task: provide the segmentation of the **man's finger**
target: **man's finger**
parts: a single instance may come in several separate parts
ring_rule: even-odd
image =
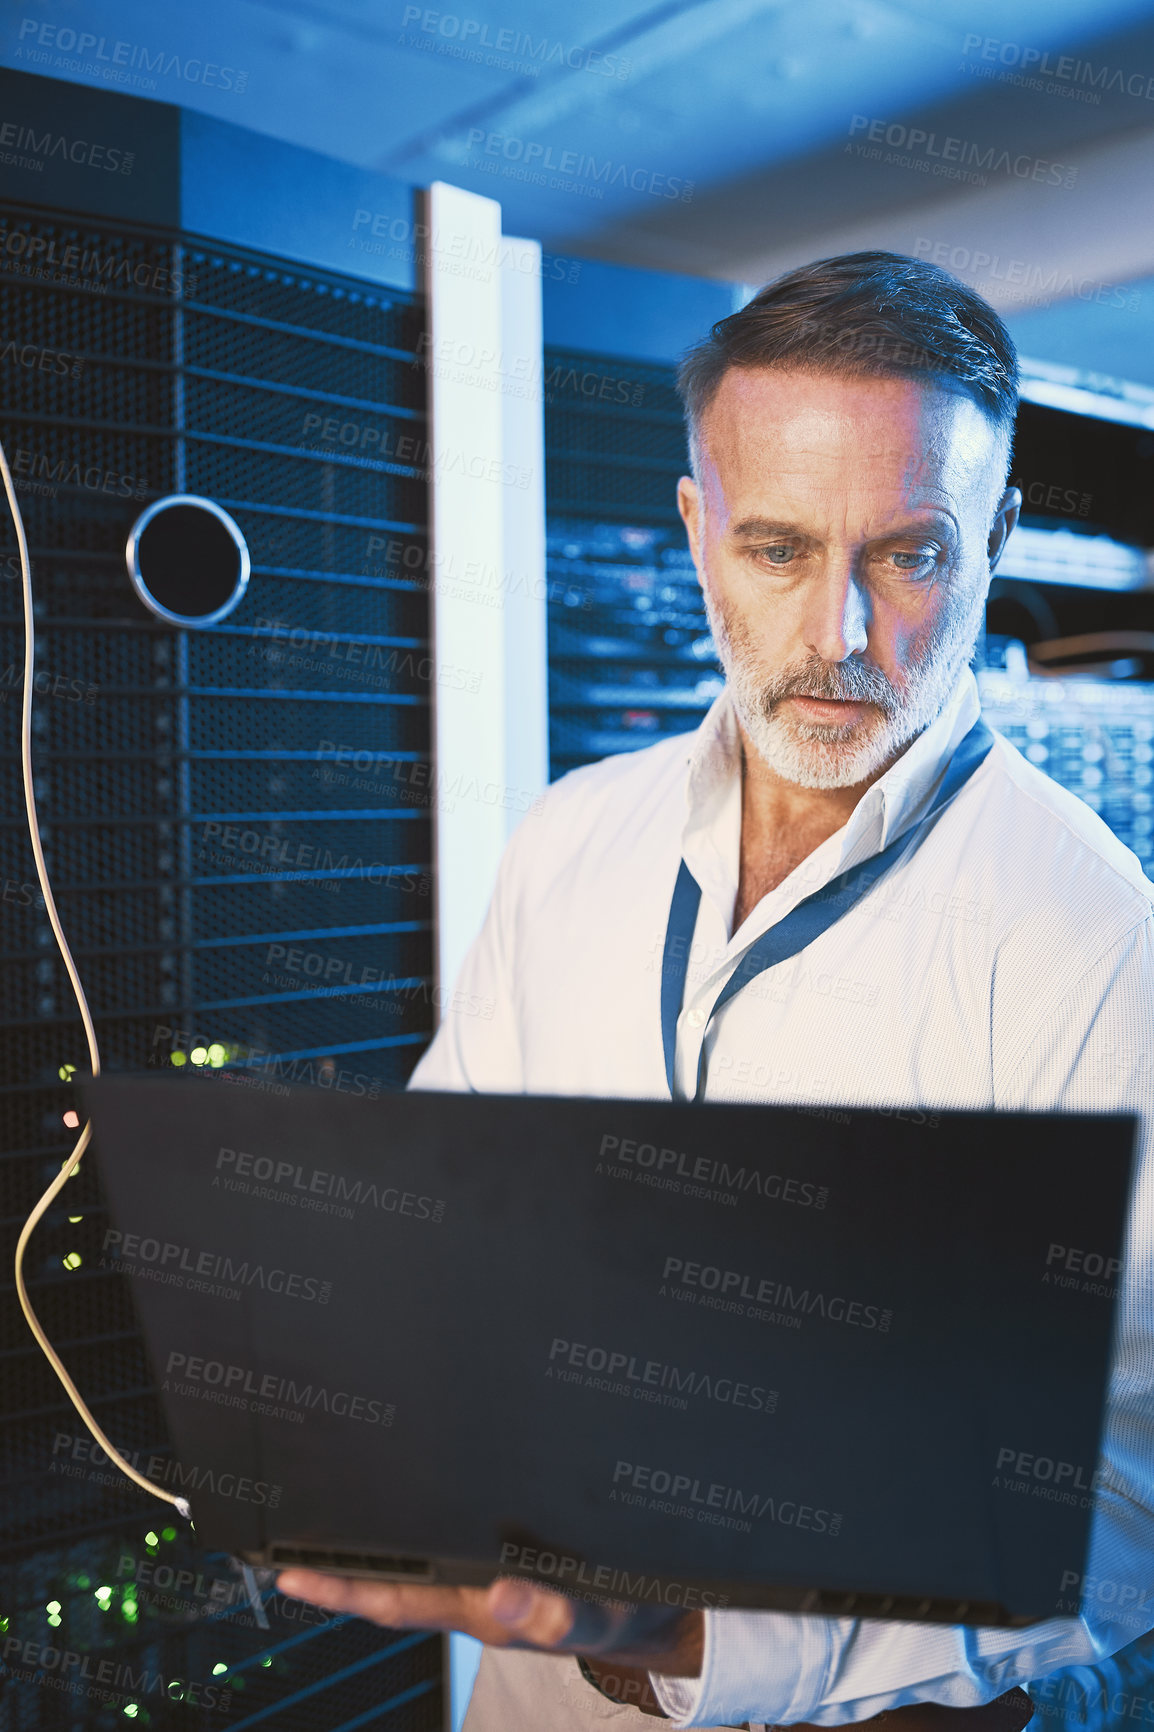
[[[478,1615],[483,1609],[485,1590],[450,1587],[420,1587],[329,1575],[312,1570],[290,1569],[278,1575],[278,1589],[288,1597],[303,1599],[392,1628],[462,1629],[473,1634]]]
[[[282,1593],[375,1622],[386,1627],[463,1631],[495,1646],[521,1645],[553,1650],[563,1647],[575,1621],[575,1606],[555,1591],[511,1578],[500,1578],[485,1589],[384,1583],[293,1568],[280,1573],[277,1586]]]
[[[506,1630],[508,1640],[545,1649],[562,1647],[571,1631],[575,1620],[573,1604],[558,1593],[514,1578],[502,1578],[491,1584],[487,1592],[485,1609],[491,1618]]]

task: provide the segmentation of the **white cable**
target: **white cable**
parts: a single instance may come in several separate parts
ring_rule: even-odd
[[[21,763],[28,829],[40,887],[48,917],[80,1011],[94,1078],[100,1074],[100,1060],[94,1024],[84,989],[60,921],[42,849],[33,783],[31,727],[35,645],[31,572],[25,530],[4,448],[0,441],[0,471],[17,536],[21,570],[25,639],[21,726]],[[187,1501],[159,1487],[136,1470],[113,1445],[96,1421],[36,1316],[25,1285],[23,1266],[26,1248],[34,1230],[69,1178],[79,1170],[79,1160],[90,1142],[92,1126],[88,1120],[60,1170],[32,1210],[20,1234],[14,1258],[15,1280],[20,1307],[38,1344],[52,1366],[83,1423],[114,1466],[134,1483],[175,1507],[186,1519],[190,1513]]]

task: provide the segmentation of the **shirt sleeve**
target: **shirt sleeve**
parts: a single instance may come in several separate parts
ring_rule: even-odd
[[[996,1084],[996,1105],[1003,1110],[1134,1111],[1141,1125],[1102,1448],[1085,1576],[1064,1584],[1081,1615],[1010,1630],[706,1610],[704,1664],[697,1680],[651,1675],[655,1693],[673,1723],[684,1728],[736,1722],[848,1724],[918,1700],[969,1707],[1068,1667],[1093,1665],[1154,1628],[1154,1254],[1154,928],[1149,918],[1099,958],[1077,983],[1055,998],[1024,1051],[1010,1052]],[[1041,982],[1020,972],[1016,989],[1037,996]]]
[[[455,1092],[520,1093],[525,1086],[518,1026],[515,980],[517,916],[532,819],[525,819],[505,848],[485,921],[466,956],[455,984],[442,994],[441,1019],[437,1033],[410,1077],[409,1088]]]

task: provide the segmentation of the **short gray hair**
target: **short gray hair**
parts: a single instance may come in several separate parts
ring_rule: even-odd
[[[714,324],[710,336],[687,351],[678,369],[678,386],[685,409],[692,471],[698,477],[701,422],[726,372],[732,367],[790,367],[848,377],[903,377],[953,384],[966,392],[1003,436],[1008,460],[1018,402],[1019,375],[1015,346],[1003,322],[985,299],[936,265],[895,253],[866,251],[823,259],[785,274],[761,289],[743,309]]]

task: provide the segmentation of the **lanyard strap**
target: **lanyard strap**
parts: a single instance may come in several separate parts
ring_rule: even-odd
[[[703,1028],[695,1099],[700,1099],[703,1090],[705,1039],[712,1019],[725,1004],[760,973],[796,955],[823,934],[864,897],[901,854],[914,849],[931,823],[971,776],[990,751],[995,737],[980,716],[955,750],[932,804],[917,824],[870,858],[846,870],[803,900],[748,948],[715,1000]],[[677,1028],[702,890],[682,859],[674,890],[664,946],[661,986],[661,1021],[667,1083],[673,1097]]]

